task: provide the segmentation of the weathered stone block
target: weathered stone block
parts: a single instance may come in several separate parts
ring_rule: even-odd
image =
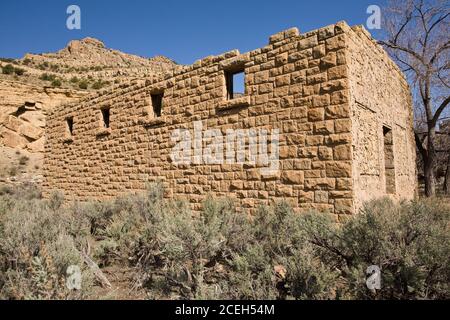
[[[308,190],[333,190],[335,187],[335,179],[329,178],[321,178],[317,179],[305,179],[305,189]]]
[[[278,77],[277,77],[275,81],[275,85],[278,87],[279,87],[291,84],[290,83],[291,77],[290,75],[286,75]]]
[[[283,181],[284,182],[289,184],[302,185],[304,184],[304,172],[302,171],[284,171],[281,176]]]
[[[327,121],[319,122],[315,123],[315,131],[313,131],[317,134],[325,134],[325,135],[334,133],[334,122],[333,120],[329,120]]]
[[[330,105],[330,96],[327,94],[323,94],[325,95],[319,95],[313,96],[312,103],[313,107],[317,108],[318,107],[324,107]]]
[[[329,106],[325,108],[325,118],[328,119],[336,119],[349,118],[350,116],[350,109],[348,105],[344,104],[342,105],[337,105]]]
[[[332,105],[344,104],[349,102],[349,95],[347,91],[341,90],[343,91],[339,91],[333,92],[330,96],[330,101]]]
[[[299,191],[298,199],[299,203],[313,203],[314,201],[314,192],[308,191],[310,192],[306,192],[301,190],[302,191]]]
[[[352,180],[348,178],[339,178],[337,179],[336,180],[336,189],[339,190],[352,190]]]
[[[347,77],[347,66],[345,65],[342,65],[338,66],[328,69],[328,79],[331,80],[335,80],[345,78]]]
[[[307,84],[311,85],[326,82],[327,80],[327,74],[328,73],[325,72],[321,73],[310,75],[307,78]]]
[[[325,116],[325,112],[324,108],[316,108],[314,109],[310,109],[308,112],[308,117],[309,121],[315,122],[316,121],[323,121]]]
[[[336,51],[340,49],[345,48],[346,45],[345,36],[346,38],[345,34],[343,34],[327,39],[326,42],[326,47],[328,52],[331,51]]]
[[[324,138],[322,135],[318,135],[316,136],[307,136],[306,139],[306,145],[309,146],[318,146],[323,144]]]
[[[321,93],[326,94],[326,93],[330,93],[335,91],[344,90],[348,88],[348,84],[347,81],[343,80],[332,80],[334,81],[330,81],[321,84]]]
[[[326,173],[327,177],[331,177],[335,178],[342,177],[351,177],[352,170],[351,163],[345,162],[341,162],[333,161],[335,162],[331,162],[327,163],[326,168]]]
[[[351,132],[352,126],[351,128],[352,122],[351,124],[351,119],[339,119],[335,121],[335,132],[338,133],[346,133]]]
[[[295,161],[294,159],[293,165],[294,169],[299,170],[310,170],[311,168],[311,160],[307,159],[296,159]],[[307,149],[306,147],[305,149]]]
[[[336,66],[337,62],[337,57],[335,52],[330,52],[324,57],[320,60],[320,67],[324,69]],[[332,78],[328,78],[331,80],[332,80]],[[329,70],[328,71],[329,73]]]
[[[337,160],[351,160],[352,156],[351,152],[352,150],[350,145],[344,144],[346,145],[338,145],[334,147],[334,159]]]
[[[335,208],[335,213],[338,214],[351,214],[353,210],[353,201],[350,199],[336,199],[334,204]]]
[[[300,40],[298,43],[298,50],[306,50],[304,49],[312,48],[318,44],[318,40],[316,35]]]
[[[326,55],[326,50],[325,45],[321,44],[322,45],[315,46],[313,49],[313,57],[316,59],[318,59]]]
[[[315,191],[314,194],[314,202],[317,203],[328,203],[328,192],[326,191]]]
[[[318,152],[319,159],[324,160],[332,160],[333,158],[333,151],[331,148],[325,147],[319,147]]]

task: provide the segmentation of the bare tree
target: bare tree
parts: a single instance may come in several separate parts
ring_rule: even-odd
[[[379,41],[387,50],[405,73],[412,89],[415,104],[416,128],[416,144],[422,159],[425,182],[425,192],[428,197],[435,195],[436,189],[435,169],[437,164],[436,139],[436,129],[440,119],[444,114],[450,101],[449,55],[450,43],[450,6],[447,0],[398,0],[389,2],[383,17],[385,34],[384,41]],[[425,134],[420,134],[423,129]]]

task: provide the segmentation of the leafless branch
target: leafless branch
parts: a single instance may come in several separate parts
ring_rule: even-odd
[[[444,110],[448,105],[450,102],[450,96],[448,96],[441,104],[436,111],[433,120],[433,122],[436,126],[438,119],[439,121],[440,116]]]

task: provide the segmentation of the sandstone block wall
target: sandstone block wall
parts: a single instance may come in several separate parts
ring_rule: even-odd
[[[352,36],[348,38],[349,52],[349,72],[351,100],[350,105],[352,116],[352,137],[355,203],[358,208],[365,201],[387,195],[397,199],[410,199],[414,197],[417,191],[416,154],[415,143],[413,131],[413,113],[411,96],[408,84],[399,69],[382,48],[373,44],[370,35],[362,27],[354,27]]]
[[[395,144],[399,136],[411,139],[411,103],[408,90],[400,73],[390,64],[386,67],[385,57],[371,61],[371,57],[384,54],[369,39],[365,39],[344,22],[300,35],[295,28],[271,36],[267,46],[244,54],[234,51],[200,60],[190,66],[103,91],[75,105],[67,105],[56,109],[48,116],[45,166],[45,192],[47,196],[54,190],[63,190],[69,198],[82,200],[110,198],[124,193],[142,191],[148,181],[163,181],[168,197],[187,199],[194,210],[200,209],[202,202],[208,195],[234,198],[239,207],[251,211],[259,205],[287,199],[298,211],[313,209],[335,213],[338,217],[354,213],[364,198],[364,193],[380,186],[385,174],[380,165],[382,156],[375,146],[382,143],[381,136],[373,138],[361,137],[357,133],[368,130],[383,131],[382,120],[367,123],[357,103],[379,106],[376,112],[379,119],[392,117],[391,104],[394,100],[405,115],[396,119],[403,132],[395,126],[393,151],[398,165],[398,187],[395,196],[411,198],[414,193],[414,185],[402,191],[404,183],[414,181],[414,153],[411,144]],[[280,133],[279,170],[276,174],[264,175],[257,164],[203,164],[175,165],[169,156],[175,144],[170,138],[175,129],[193,130],[194,121],[201,121],[203,128],[219,129],[224,135],[228,129],[278,129]],[[245,95],[228,101],[225,73],[245,68]],[[153,113],[151,94],[164,94],[161,118]],[[102,110],[110,109],[110,128],[102,128]],[[357,77],[368,64],[373,64],[375,76],[370,73],[362,80]],[[378,180],[371,181],[360,174],[361,170],[378,173]],[[379,154],[378,162],[374,161],[365,150],[365,144]],[[394,89],[383,77],[392,78],[403,86]],[[73,135],[68,134],[67,119],[73,119]],[[391,101],[377,93],[388,90]],[[369,62],[356,62],[367,55]],[[376,78],[381,88],[369,82]],[[379,194],[387,194],[381,188]]]

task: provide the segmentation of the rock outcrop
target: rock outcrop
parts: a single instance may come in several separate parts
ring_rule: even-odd
[[[118,76],[134,77],[145,76],[146,73],[162,72],[173,68],[177,66],[173,61],[168,58],[161,56],[157,56],[153,58],[146,58],[134,55],[127,54],[117,50],[107,48],[104,43],[99,40],[92,38],[87,38],[80,40],[74,40],[69,43],[67,47],[55,53],[37,54],[27,54],[21,61],[37,66],[47,63],[53,66],[57,66],[59,70],[65,70],[66,77],[77,73],[84,72],[92,76],[101,76],[105,77]]]
[[[0,59],[0,164],[3,168],[2,172],[17,172],[11,168],[19,167],[17,154],[26,154],[27,158],[35,159],[35,165],[28,167],[29,171],[42,167],[42,154],[44,150],[45,128],[46,114],[56,106],[76,101],[95,91],[109,85],[147,76],[180,67],[167,57],[159,56],[149,59],[107,48],[102,41],[92,38],[86,38],[81,40],[73,40],[63,49],[55,53],[35,54],[27,54],[21,59]],[[11,64],[13,72],[4,74],[2,70],[7,64]],[[21,69],[22,73],[15,73],[15,69]],[[29,176],[33,175],[32,171]]]
[[[16,81],[0,80],[0,144],[7,147],[21,149],[25,149],[31,152],[43,152],[43,144],[45,124],[45,115],[47,110],[60,104],[77,100],[88,94],[88,92],[54,88],[41,87]]]

